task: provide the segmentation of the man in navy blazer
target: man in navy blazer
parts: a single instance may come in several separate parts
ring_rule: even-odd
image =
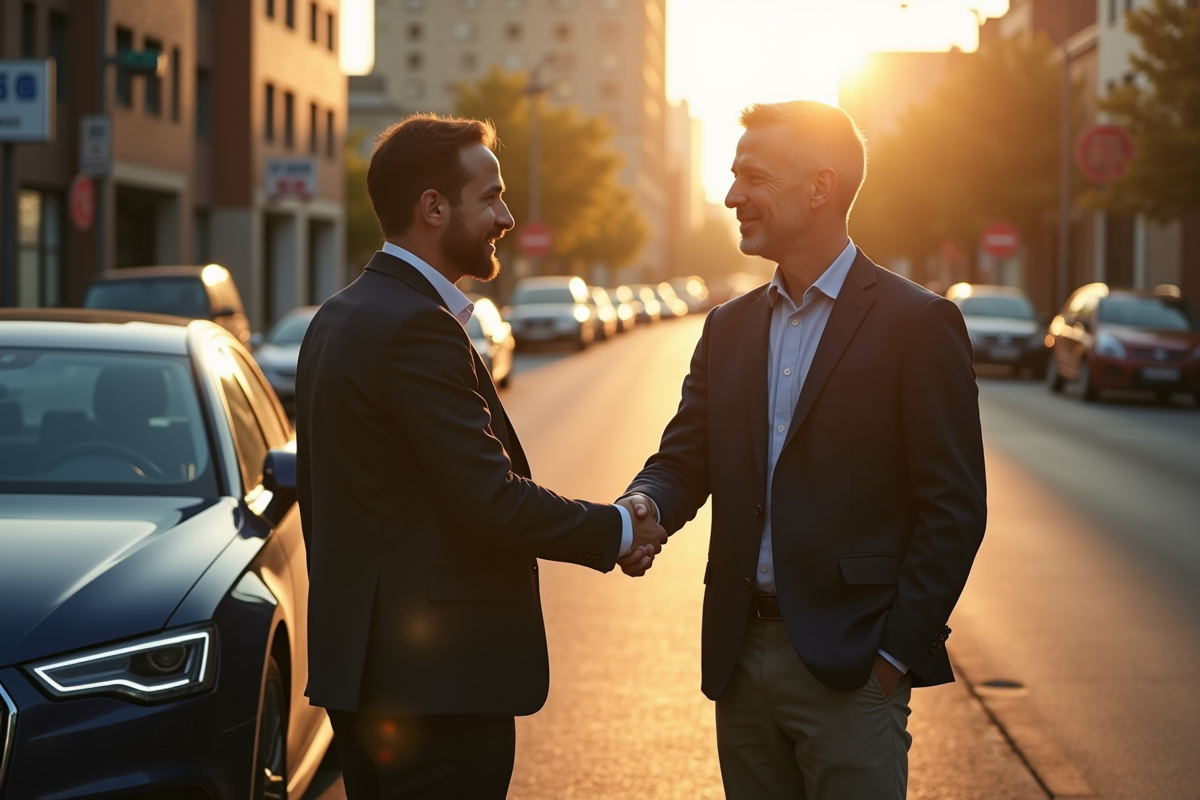
[[[629,487],[629,496],[656,510],[667,532],[676,533],[711,496],[713,519],[703,615],[703,691],[716,702],[718,749],[726,792],[730,800],[903,798],[906,794],[909,689],[954,680],[945,650],[948,618],[961,592],[984,532],[986,515],[984,463],[971,346],[961,314],[952,303],[873,264],[847,237],[847,217],[865,175],[865,147],[860,133],[845,112],[820,103],[795,102],[747,108],[726,205],[737,210],[743,251],[778,263],[772,282],[711,311],[686,378],[678,411],[664,432],[660,447]]]

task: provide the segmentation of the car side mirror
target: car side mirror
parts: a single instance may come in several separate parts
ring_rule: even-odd
[[[249,338],[248,343],[251,349],[257,349],[264,343],[265,339],[264,335],[261,333],[252,333]]]
[[[264,461],[263,470],[263,488],[272,493],[272,498],[261,515],[273,525],[278,525],[297,500],[296,484],[297,460],[295,442],[294,438],[289,444],[269,451]]]

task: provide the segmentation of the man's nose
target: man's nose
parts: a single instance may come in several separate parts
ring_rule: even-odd
[[[503,227],[504,230],[511,230],[515,225],[515,221],[506,204],[501,201],[501,208],[502,210],[497,219],[497,224]]]
[[[745,202],[745,197],[743,193],[736,189],[736,183],[730,187],[724,201],[725,206],[732,209],[737,207]]]

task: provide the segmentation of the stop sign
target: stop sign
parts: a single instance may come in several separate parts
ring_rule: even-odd
[[[1075,154],[1076,165],[1089,180],[1100,184],[1124,174],[1133,155],[1133,142],[1129,135],[1120,126],[1109,124],[1094,124],[1085,129],[1076,143]]]
[[[519,250],[523,255],[533,258],[539,258],[547,256],[552,252],[554,244],[554,237],[553,230],[548,224],[538,221],[532,221],[524,223],[517,233],[517,245]]]
[[[981,233],[980,245],[984,252],[993,257],[1002,258],[1013,256],[1018,252],[1020,245],[1020,236],[1019,229],[1011,223],[1002,221],[997,221],[986,226]]]
[[[77,174],[72,182],[69,191],[69,213],[73,224],[78,231],[85,232],[89,231],[93,224],[95,213],[95,185],[89,176],[82,174]]]

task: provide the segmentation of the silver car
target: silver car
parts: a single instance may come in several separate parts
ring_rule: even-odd
[[[290,416],[295,414],[295,380],[300,347],[306,332],[319,306],[306,306],[293,309],[280,318],[265,337],[259,342],[259,334],[251,338],[254,346],[253,356]]]
[[[582,349],[593,342],[597,336],[592,307],[588,304],[589,292],[586,283],[579,277],[547,276],[520,279],[514,289],[505,319],[511,324],[517,344],[522,347],[532,343],[561,342],[565,341],[573,343],[577,349]]]

